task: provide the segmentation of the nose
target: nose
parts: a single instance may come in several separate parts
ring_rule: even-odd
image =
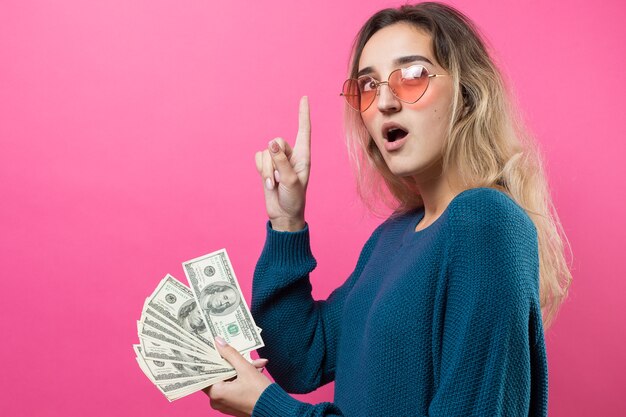
[[[401,103],[396,96],[392,93],[391,88],[387,83],[379,85],[377,92],[377,106],[381,112],[389,112],[400,111]]]

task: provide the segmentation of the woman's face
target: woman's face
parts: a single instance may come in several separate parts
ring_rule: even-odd
[[[399,176],[415,176],[419,184],[441,175],[442,147],[446,138],[446,133],[453,93],[452,80],[450,76],[431,78],[427,90],[416,103],[408,104],[397,99],[386,84],[380,86],[379,94],[369,108],[361,114],[364,123],[391,172]],[[417,64],[423,65],[430,74],[447,74],[434,58],[431,48],[431,36],[406,23],[397,23],[379,30],[368,41],[363,50],[360,58],[358,71],[370,66],[372,70],[368,75],[379,81],[387,81],[390,73],[397,68],[405,68]],[[408,131],[408,135],[392,144],[383,135],[383,123],[396,122]],[[419,56],[424,57],[412,61],[398,64],[393,61],[406,56]]]

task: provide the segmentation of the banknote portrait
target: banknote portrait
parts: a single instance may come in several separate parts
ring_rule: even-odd
[[[203,288],[200,295],[200,304],[202,309],[207,311],[208,314],[220,316],[229,314],[230,313],[237,309],[241,301],[238,290],[228,282],[222,281],[218,281]]]
[[[184,303],[180,308],[178,312],[178,316],[179,322],[184,329],[193,334],[201,334],[206,332],[206,326],[202,318],[202,314],[200,310],[197,305],[196,301],[193,299]]]

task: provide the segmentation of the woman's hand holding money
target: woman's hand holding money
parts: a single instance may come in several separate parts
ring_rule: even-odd
[[[258,359],[250,363],[235,349],[226,343],[222,338],[215,337],[215,345],[220,355],[234,367],[238,375],[233,379],[216,383],[203,390],[209,397],[212,408],[226,414],[232,415],[238,417],[248,417],[250,416],[259,397],[271,382],[265,375],[260,372],[267,362],[267,359]]]
[[[299,126],[295,144],[293,149],[281,138],[276,138],[268,143],[268,149],[256,153],[255,157],[257,170],[263,179],[266,206],[267,212],[273,229],[281,231],[294,231],[301,230],[305,224],[304,216],[306,191],[310,172],[310,138],[311,130],[308,97],[304,96],[300,99],[299,116]]]

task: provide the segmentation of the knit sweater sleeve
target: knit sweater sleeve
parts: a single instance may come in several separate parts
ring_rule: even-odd
[[[539,275],[537,234],[533,223],[523,210],[502,194],[494,199],[484,198],[479,205],[450,213],[452,223],[447,250],[447,281],[441,316],[442,330],[439,343],[435,343],[434,357],[439,357],[435,371],[435,393],[429,408],[429,416],[542,416],[547,414],[547,367],[539,301]]]
[[[251,310],[256,322],[263,330],[264,347],[259,350],[259,356],[270,359],[267,368],[277,382],[266,389],[255,407],[254,416],[328,416],[341,414],[335,406],[329,403],[314,405],[302,403],[289,396],[286,392],[299,393],[310,392],[334,379],[341,310],[346,297],[361,273],[371,254],[380,233],[380,225],[374,232],[363,247],[355,269],[343,284],[332,292],[326,300],[313,300],[309,274],[318,265],[311,252],[308,223],[303,230],[296,232],[282,232],[273,230],[268,220],[266,227],[267,235],[265,245],[256,266],[253,281]]]

